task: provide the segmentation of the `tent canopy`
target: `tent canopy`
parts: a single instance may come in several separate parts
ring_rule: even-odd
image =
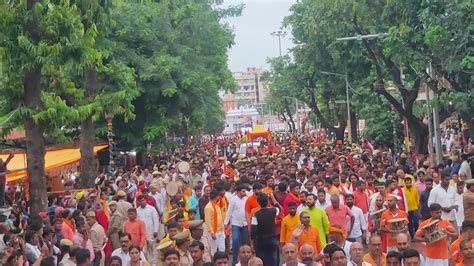
[[[45,158],[45,171],[49,171],[59,167],[63,167],[70,164],[79,162],[81,157],[80,152],[80,148],[66,148],[54,150],[46,151]],[[7,169],[11,172],[7,176],[7,182],[11,182],[25,178],[27,174],[26,169],[27,166],[26,153],[23,151],[19,153],[15,153],[15,157],[9,162]],[[98,145],[94,147],[94,153],[107,147],[109,145]],[[0,153],[0,157],[5,161],[8,157],[10,153]]]
[[[263,138],[267,140],[270,140],[272,135],[270,130],[265,129],[262,124],[257,124],[253,129],[252,131],[247,133],[246,136],[247,140],[253,141],[254,140],[259,138]]]

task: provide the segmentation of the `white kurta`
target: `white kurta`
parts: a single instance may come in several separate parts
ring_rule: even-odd
[[[149,205],[146,205],[145,208],[139,207],[137,209],[137,214],[140,219],[145,223],[146,227],[147,240],[151,240],[152,241],[154,240],[153,233],[158,233],[159,229],[159,221],[158,214],[155,208]]]

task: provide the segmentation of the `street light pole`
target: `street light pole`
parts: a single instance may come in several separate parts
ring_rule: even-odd
[[[348,122],[348,138],[350,143],[354,142],[353,141],[352,132],[352,122],[351,115],[350,104],[349,89],[350,85],[349,84],[347,75],[338,73],[324,71],[320,71],[321,74],[337,76],[344,77],[345,81],[346,93],[346,99]]]
[[[279,47],[279,54],[280,58],[282,56],[281,45],[281,38],[285,37],[287,33],[285,31],[279,30],[278,31],[272,32],[271,33],[272,36],[276,36],[278,37]]]
[[[348,137],[351,144],[353,142],[352,131],[352,122],[350,105],[349,90],[349,84],[347,75],[344,75],[345,79],[346,91],[346,99],[348,118]]]

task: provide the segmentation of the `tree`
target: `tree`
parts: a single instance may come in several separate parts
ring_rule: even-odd
[[[81,56],[77,60],[80,64],[73,65],[80,74],[76,77],[78,85],[82,89],[71,102],[77,105],[82,110],[80,120],[81,187],[92,187],[96,175],[97,175],[93,148],[95,144],[96,134],[94,122],[102,119],[105,113],[114,115],[118,114],[123,115],[126,122],[129,118],[134,118],[132,101],[139,93],[134,78],[134,71],[123,63],[115,54],[114,48],[115,44],[112,40],[113,36],[109,29],[114,23],[109,14],[112,5],[110,1],[79,0],[75,1],[81,13],[83,27],[86,38],[84,39]]]
[[[216,3],[205,1],[166,1],[141,3],[123,2],[114,9],[112,14],[117,24],[113,29],[116,36],[114,40],[119,44],[118,49],[120,57],[136,70],[138,84],[143,93],[134,102],[137,119],[126,125],[119,122],[115,128],[118,136],[124,142],[129,143],[136,147],[145,146],[149,143],[157,142],[166,135],[170,136],[174,135],[185,136],[198,133],[207,128],[213,130],[211,123],[222,124],[223,117],[218,91],[235,88],[235,83],[227,66],[227,50],[233,43],[233,35],[230,26],[220,21],[227,11],[223,9],[215,10]]]
[[[306,53],[306,57],[295,57],[295,62],[305,64],[309,60],[324,64],[338,65],[348,73],[352,71],[368,71],[369,83],[372,91],[381,95],[403,116],[408,120],[412,136],[414,136],[417,153],[427,153],[428,126],[412,112],[421,86],[429,86],[439,94],[448,89],[443,85],[439,88],[434,85],[446,84],[441,80],[447,80],[455,91],[464,92],[469,88],[466,73],[462,68],[463,62],[469,61],[469,25],[472,14],[472,3],[468,1],[365,1],[358,0],[346,1],[339,0],[329,1],[298,1],[292,8],[292,13],[286,20],[287,25],[291,26],[297,45],[296,50]],[[382,40],[367,40],[347,42],[335,42],[338,37],[361,34],[388,32],[388,37]],[[390,83],[394,84],[404,104],[385,89]],[[430,62],[435,65],[435,75],[428,76],[425,70]],[[358,62],[364,65],[370,61],[369,68],[353,68]],[[327,58],[319,51],[329,51]],[[442,110],[442,118],[447,116],[446,110]]]
[[[70,109],[58,95],[67,88],[60,84],[67,84],[66,80],[57,83],[52,77],[56,72],[60,76],[64,73],[62,67],[70,54],[77,50],[77,45],[83,36],[79,13],[76,7],[67,1],[30,0],[26,1],[4,1],[0,1],[0,50],[3,67],[1,97],[6,100],[7,105],[2,107],[4,112],[12,114],[12,118],[4,128],[4,133],[20,124],[24,127],[26,135],[27,170],[29,183],[31,214],[46,210],[47,205],[46,182],[44,169],[45,135],[49,128],[54,128],[78,114]]]

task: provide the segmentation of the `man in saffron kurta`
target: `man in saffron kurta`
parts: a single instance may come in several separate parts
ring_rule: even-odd
[[[396,219],[404,219],[405,228],[404,232],[408,234],[408,231],[406,227],[408,223],[408,217],[407,213],[401,210],[397,206],[397,201],[398,199],[396,195],[389,195],[387,199],[388,209],[382,213],[381,220],[381,231],[387,233],[387,244],[386,242],[387,251],[397,251],[397,243],[395,238],[392,234],[392,225],[389,220]]]
[[[294,231],[292,235],[291,242],[296,245],[297,245],[298,249],[305,244],[308,244],[312,246],[315,252],[315,254],[319,254],[321,252],[322,248],[321,244],[318,230],[315,228],[310,226],[310,218],[309,214],[303,211],[300,216],[301,225],[297,227]]]
[[[211,249],[211,255],[214,255],[217,250],[221,251],[225,251],[225,242],[224,225],[224,221],[220,207],[216,204],[220,193],[216,190],[212,190],[210,194],[210,200],[204,209],[205,218],[205,222],[207,226],[208,232],[208,238],[210,243]]]
[[[449,260],[448,245],[449,237],[454,237],[458,235],[454,227],[448,220],[442,219],[442,208],[440,204],[436,203],[432,203],[430,206],[430,212],[432,217],[426,220],[421,223],[419,228],[416,232],[415,241],[422,242],[426,242],[425,236],[425,232],[423,229],[424,226],[432,222],[432,221],[439,220],[437,227],[442,232],[448,236],[432,243],[426,243],[426,252],[425,256],[427,265],[449,265]]]
[[[127,212],[128,216],[128,220],[124,222],[124,231],[128,233],[132,236],[132,240],[131,240],[133,244],[139,246],[142,251],[146,244],[147,235],[146,232],[146,227],[145,223],[141,220],[137,218],[137,210],[134,208],[130,208]]]
[[[252,187],[253,189],[253,195],[249,196],[245,204],[245,210],[247,217],[248,223],[250,226],[251,222],[251,218],[252,216],[250,215],[253,209],[258,208],[260,207],[257,201],[257,197],[261,194],[262,194],[263,185],[258,182],[255,182]]]
[[[293,231],[296,229],[300,221],[299,217],[296,213],[297,208],[296,203],[292,202],[291,201],[288,205],[289,209],[289,214],[284,217],[281,224],[280,235],[280,242],[281,246],[282,246],[290,242]]]

